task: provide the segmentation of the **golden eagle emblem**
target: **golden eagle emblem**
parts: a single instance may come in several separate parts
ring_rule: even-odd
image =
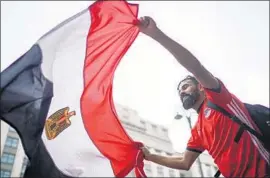
[[[69,112],[69,107],[66,107],[57,111],[48,118],[45,123],[45,129],[46,135],[49,141],[53,139],[60,134],[60,133],[71,125],[70,117],[74,115],[76,115],[76,113],[75,111]]]

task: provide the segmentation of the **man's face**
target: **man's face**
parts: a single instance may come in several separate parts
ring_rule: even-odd
[[[182,101],[184,109],[188,109],[192,108],[197,101],[200,95],[200,93],[197,85],[191,80],[187,79],[187,80],[182,81],[178,89],[181,101]]]

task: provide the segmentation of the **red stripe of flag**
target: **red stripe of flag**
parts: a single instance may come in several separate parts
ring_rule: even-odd
[[[112,92],[112,86],[114,73],[121,59],[135,40],[140,30],[133,23],[137,21],[138,11],[138,5],[129,4],[125,1],[97,1],[89,8],[91,16],[91,25],[88,36],[86,54],[83,78],[84,76],[84,91],[81,97],[81,112],[85,128],[89,136],[100,152],[110,160],[115,176],[120,177],[125,177],[136,165],[137,167],[136,175],[140,177],[145,176],[143,172],[143,157],[139,148],[142,144],[133,141],[127,134],[118,120],[113,101]],[[138,175],[138,172],[142,172],[143,175]]]

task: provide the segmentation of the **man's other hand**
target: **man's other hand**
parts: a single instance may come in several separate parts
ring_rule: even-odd
[[[142,147],[141,149],[144,155],[144,157],[146,160],[150,160],[149,159],[151,155],[150,151],[145,147]]]
[[[151,37],[155,37],[154,36],[158,31],[159,30],[156,25],[155,21],[150,17],[146,16],[140,18],[138,26],[141,32]]]

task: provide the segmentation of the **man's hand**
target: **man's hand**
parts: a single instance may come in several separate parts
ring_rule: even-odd
[[[141,149],[144,155],[144,157],[146,160],[150,160],[149,159],[151,155],[150,151],[145,147],[142,147]]]
[[[155,35],[159,30],[156,25],[155,21],[150,17],[146,16],[142,17],[141,16],[138,26],[141,32],[151,37],[154,37]]]

